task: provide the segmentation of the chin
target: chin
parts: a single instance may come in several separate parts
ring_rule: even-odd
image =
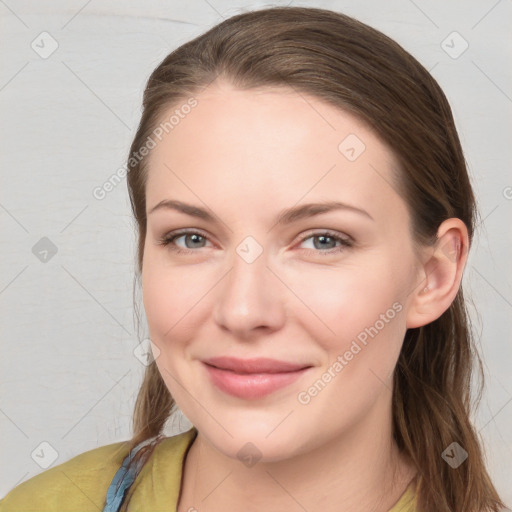
[[[290,422],[290,418],[286,419],[282,425],[278,425],[286,415],[281,414],[277,421],[273,416],[264,418],[255,418],[254,411],[248,419],[239,414],[237,418],[232,421],[228,416],[224,415],[227,432],[215,422],[204,422],[194,423],[197,429],[209,443],[226,456],[243,462],[247,461],[274,462],[287,459],[299,453],[304,443],[304,429]]]
[[[274,438],[272,434],[267,439],[265,434],[259,433],[252,435],[250,430],[245,432],[242,431],[239,436],[233,433],[234,437],[227,441],[225,438],[220,440],[221,444],[215,447],[228,457],[239,460],[248,467],[256,463],[278,462],[283,460],[287,460],[297,454],[299,447],[290,437],[285,435],[286,439],[276,434]]]

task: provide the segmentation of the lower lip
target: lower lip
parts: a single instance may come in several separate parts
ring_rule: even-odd
[[[268,395],[275,391],[291,384],[301,377],[309,368],[305,368],[296,371],[279,373],[241,374],[204,364],[214,385],[222,391],[233,396],[244,399],[257,399]]]

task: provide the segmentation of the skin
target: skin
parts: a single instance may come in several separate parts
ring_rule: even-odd
[[[155,362],[178,406],[200,432],[186,458],[178,510],[221,511],[387,511],[397,502],[415,473],[411,463],[395,448],[391,430],[392,377],[406,330],[434,321],[449,307],[458,290],[466,260],[468,242],[466,226],[458,219],[448,219],[438,229],[438,245],[415,250],[409,229],[410,215],[406,204],[391,184],[397,164],[393,154],[361,120],[318,99],[280,87],[241,91],[226,82],[215,82],[196,97],[198,104],[151,152],[146,195],[147,211],[164,199],[175,199],[209,209],[219,220],[218,225],[165,208],[149,213],[142,271],[143,298],[151,340],[160,352]],[[200,360],[226,355],[242,358],[267,357],[314,366],[294,383],[256,401],[226,395],[212,384]],[[298,402],[298,393],[309,389],[350,346],[365,327],[371,326],[397,302],[401,308],[379,331],[308,404]],[[275,224],[281,210],[303,203],[338,200],[365,210],[372,218],[349,210],[334,211],[283,226]],[[191,253],[177,254],[157,240],[180,228],[198,229],[206,239],[178,237],[173,244]],[[337,146],[351,133],[365,144],[365,150],[353,161],[348,160]],[[236,253],[237,246],[250,234],[264,251],[250,264]],[[262,458],[249,468],[236,455],[250,441]],[[352,248],[340,246],[340,242],[317,240],[325,228],[354,241]],[[340,253],[325,253],[339,247]]]

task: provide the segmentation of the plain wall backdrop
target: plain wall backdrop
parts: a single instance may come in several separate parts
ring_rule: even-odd
[[[491,475],[505,502],[512,504],[511,472],[512,466],[512,283],[510,265],[512,249],[512,173],[511,2],[503,0],[444,1],[404,0],[329,0],[314,2],[263,2],[212,0],[171,1],[137,0],[128,2],[71,0],[64,1],[2,0],[0,4],[0,102],[1,116],[0,261],[1,355],[0,364],[0,495],[38,473],[93,448],[128,439],[131,434],[131,413],[144,368],[134,321],[132,295],[136,242],[125,177],[100,199],[93,193],[114,175],[120,176],[140,117],[142,92],[150,73],[170,51],[228,17],[241,12],[273,5],[316,6],[346,13],[386,33],[416,57],[437,79],[450,101],[465,152],[482,217],[464,276],[465,293],[475,304],[471,311],[486,372],[486,389],[474,421],[484,441]],[[186,423],[168,425],[168,434],[186,429]]]

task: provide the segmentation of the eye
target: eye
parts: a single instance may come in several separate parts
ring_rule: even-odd
[[[177,232],[172,232],[159,239],[158,242],[159,245],[168,246],[170,250],[176,253],[190,253],[195,252],[194,249],[201,248],[204,246],[197,246],[194,244],[200,244],[208,239],[204,235],[197,231],[191,230],[182,230]],[[175,244],[175,240],[182,238],[187,239],[188,236],[191,241],[192,248],[185,247],[184,249],[180,247]]]
[[[353,247],[353,241],[348,237],[343,237],[331,231],[324,231],[320,232],[310,233],[301,239],[301,244],[308,240],[313,240],[313,248],[317,252],[327,254],[339,253],[349,247]],[[336,248],[332,246],[333,243],[340,243]],[[317,238],[318,243],[314,242]]]

